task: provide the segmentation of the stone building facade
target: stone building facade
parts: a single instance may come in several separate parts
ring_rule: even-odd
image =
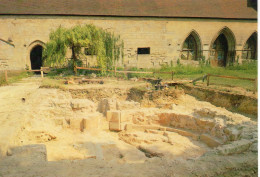
[[[19,4],[15,4],[17,9],[11,9],[9,1],[1,0],[6,2],[6,7],[0,8],[0,70],[7,69],[20,69],[31,68],[35,69],[41,66],[42,56],[41,57],[42,50],[49,37],[49,33],[60,26],[68,28],[77,25],[92,24],[120,35],[124,42],[124,59],[122,63],[118,63],[118,65],[129,67],[146,68],[159,67],[164,64],[176,64],[178,59],[181,63],[188,64],[197,64],[199,59],[203,57],[210,60],[212,65],[221,66],[226,66],[228,62],[233,62],[238,59],[240,63],[244,59],[257,59],[257,11],[242,0],[232,0],[240,3],[231,14],[226,13],[223,17],[218,14],[200,15],[196,16],[196,11],[191,14],[181,15],[172,15],[168,16],[162,13],[156,11],[157,15],[140,15],[136,12],[132,12],[133,15],[126,14],[120,15],[107,14],[93,15],[89,12],[83,12],[86,14],[73,14],[73,12],[65,12],[68,14],[60,14],[57,12],[33,12],[34,8],[30,9],[33,4],[29,4],[29,11]],[[90,66],[95,65],[95,58],[88,56],[84,57],[85,65]],[[217,0],[218,3],[225,6],[226,0]],[[159,7],[172,9],[165,5],[159,4]],[[188,7],[178,7],[183,9]],[[173,10],[178,8],[174,6]],[[232,10],[227,8],[227,11]]]

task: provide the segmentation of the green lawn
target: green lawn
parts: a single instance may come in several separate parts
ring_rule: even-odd
[[[252,61],[242,64],[233,66],[221,67],[202,66],[182,65],[177,66],[173,67],[168,66],[164,66],[160,69],[155,70],[149,69],[142,70],[142,71],[169,72],[173,71],[174,73],[173,79],[184,79],[192,80],[203,76],[204,75],[209,74],[229,76],[233,76],[247,78],[251,78],[255,79],[257,76],[257,61]],[[251,90],[252,92],[255,88],[255,82],[246,80],[234,79],[230,79],[214,77],[210,77],[210,85],[216,85],[230,87],[241,87],[247,90]],[[171,80],[172,78],[171,74],[155,74],[154,77],[169,80]],[[151,74],[130,74],[131,77],[153,77],[153,75]],[[135,68],[131,70],[135,70],[138,71],[140,70]]]
[[[233,76],[247,78],[251,78],[255,79],[257,76],[257,61],[251,61],[243,64],[235,64],[235,66],[219,67],[214,67],[202,65],[197,66],[187,65],[186,66],[182,65],[178,65],[173,67],[169,66],[163,66],[159,69],[142,69],[132,68],[126,70],[135,71],[158,72],[174,72],[173,79],[185,79],[192,80],[207,74],[221,75],[228,76]],[[236,87],[240,87],[246,89],[244,90],[248,90],[255,91],[255,82],[246,80],[234,79],[229,79],[213,77],[210,77],[210,85],[213,86]],[[131,73],[127,75],[129,79],[134,77],[141,78],[160,78],[166,80],[172,80],[172,74],[164,74],[160,73],[152,74],[135,74]],[[54,71],[49,73],[48,76],[54,79],[58,77],[71,76],[73,75],[73,72],[65,68],[63,69],[58,69]],[[108,72],[105,74],[101,74],[100,71],[96,71],[78,70],[78,75],[89,75],[94,72],[98,77],[102,77],[107,76],[109,77],[114,76],[114,72]],[[122,73],[117,73],[117,77],[126,78],[126,76]],[[118,71],[126,69],[123,68],[117,68]],[[198,83],[202,83],[199,80]]]

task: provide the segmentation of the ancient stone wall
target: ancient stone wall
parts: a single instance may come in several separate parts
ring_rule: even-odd
[[[201,48],[205,57],[209,57],[209,49],[213,41],[221,30],[226,27],[234,34],[236,44],[235,49],[237,55],[241,56],[241,51],[246,41],[257,28],[257,21],[253,20],[196,19],[178,18],[157,18],[115,17],[107,17],[53,16],[0,16],[0,39],[7,41],[9,40],[13,46],[0,40],[0,69],[23,69],[27,66],[31,67],[30,60],[30,52],[34,46],[39,45],[48,41],[49,33],[60,26],[69,28],[75,25],[93,24],[120,35],[125,44],[125,53],[123,65],[129,67],[147,68],[158,67],[163,64],[171,64],[175,65],[180,57],[183,43],[192,31],[196,32],[201,42]],[[150,54],[137,54],[137,48],[150,47]],[[87,63],[94,65],[95,64],[89,56]],[[198,61],[191,61],[192,64],[196,64]],[[180,61],[184,63],[191,63],[188,61]]]

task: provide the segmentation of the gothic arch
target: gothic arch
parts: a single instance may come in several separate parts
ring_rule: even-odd
[[[256,60],[257,58],[257,31],[254,31],[247,39],[244,43],[242,51],[242,59],[252,59]]]
[[[40,40],[36,40],[32,42],[28,45],[28,49],[30,49],[31,50],[34,46],[38,45],[42,45],[40,46],[45,47],[45,43]]]
[[[181,58],[184,59],[188,59],[190,58],[189,55],[192,54],[192,57],[190,57],[194,60],[198,60],[202,55],[202,44],[201,39],[198,33],[194,30],[191,31],[191,32],[187,34],[185,38],[183,40],[181,47]],[[191,43],[193,44],[190,44]]]
[[[211,42],[210,47],[209,57],[211,60],[212,65],[219,66],[225,66],[230,62],[234,62],[235,58],[235,53],[236,41],[234,33],[227,27],[223,27],[214,37]]]

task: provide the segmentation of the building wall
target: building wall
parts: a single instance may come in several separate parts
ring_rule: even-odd
[[[216,38],[219,31],[227,26],[234,34],[236,43],[235,48],[237,50],[236,55],[241,56],[241,51],[245,43],[252,33],[257,30],[257,20],[232,20],[210,19],[198,19],[176,18],[156,18],[102,17],[60,16],[0,16],[0,48],[0,69],[25,69],[26,65],[30,66],[30,50],[36,45],[41,45],[48,41],[49,33],[59,27],[60,25],[67,28],[77,25],[89,24],[93,24],[102,28],[119,34],[124,41],[125,49],[124,65],[130,67],[137,67],[141,68],[158,67],[162,64],[175,64],[180,56],[182,45],[186,38],[192,30],[195,30],[201,41],[203,54],[207,59],[209,56],[209,48],[214,39]],[[137,47],[150,47],[151,51],[150,55],[137,55]],[[183,63],[189,62],[193,64],[197,63],[193,61],[181,61]],[[13,46],[1,40],[10,41]],[[96,63],[92,61],[91,63]]]

